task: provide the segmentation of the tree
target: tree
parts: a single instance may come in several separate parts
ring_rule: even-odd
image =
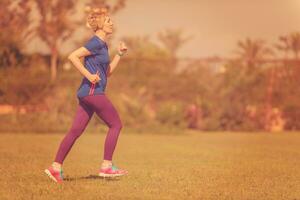
[[[300,47],[300,33],[294,32],[295,33],[291,33],[288,37],[289,45],[291,50],[294,54],[294,58],[297,60],[299,59]]]
[[[54,81],[57,75],[57,63],[59,54],[58,50],[61,44],[71,37],[72,34],[79,23],[71,19],[72,15],[75,13],[76,1],[74,0],[66,0],[62,1],[56,0],[35,0],[38,9],[41,17],[39,26],[37,28],[37,33],[40,37],[48,46],[50,50],[51,54],[51,63],[50,67],[51,71],[51,80]],[[94,1],[96,0],[92,0],[85,3],[91,5],[100,7],[103,6],[107,6],[109,7],[106,0]],[[113,13],[117,12],[117,11],[125,6],[125,0],[118,0],[111,9]]]
[[[245,39],[247,40],[242,41],[238,41],[238,48],[237,53],[241,59],[245,62],[246,62],[247,69],[250,70],[256,67],[257,62],[262,61],[267,55],[271,55],[274,53],[273,52],[270,48],[266,46],[264,41],[260,40],[253,40],[249,38]]]
[[[284,117],[287,121],[285,126],[288,130],[299,129],[300,125],[299,120],[300,115],[299,110],[299,106],[300,93],[298,87],[300,83],[299,78],[300,71],[299,64],[300,42],[300,33],[295,32],[287,35],[281,36],[277,45],[277,50],[285,52],[285,59],[283,63],[277,69],[278,73],[274,69],[273,75],[274,79],[273,84],[277,83],[276,86],[272,88],[272,92],[276,98],[274,98],[272,103],[283,111]],[[288,54],[292,53],[295,60],[296,61],[288,60]]]
[[[178,51],[185,43],[191,39],[191,37],[183,37],[183,34],[182,30],[178,29],[177,30],[169,29],[164,30],[166,31],[160,32],[158,34],[158,38],[160,41],[164,46],[169,53],[172,58],[175,59]]]
[[[4,67],[15,66],[22,61],[22,54],[21,50],[25,43],[31,35],[31,26],[29,26],[29,17],[28,13],[31,11],[30,6],[28,1],[20,1],[16,2],[11,0],[2,0],[0,3],[0,41],[1,45],[0,50],[0,66],[6,66]]]
[[[128,56],[130,57],[141,58],[145,60],[154,59],[162,59],[167,56],[167,52],[163,49],[158,46],[158,45],[154,43],[150,40],[149,36],[126,36],[121,39],[126,43],[126,44],[130,50],[130,54]]]
[[[266,56],[271,55],[273,55],[273,53],[272,49],[271,49],[265,45],[264,41],[260,40],[252,40],[248,38],[244,41],[240,41],[238,42],[239,52],[240,57],[246,62],[247,70],[247,72],[251,71],[251,74],[246,73],[243,79],[247,79],[252,76],[250,75],[252,74],[254,75],[253,80],[256,82],[259,75],[254,73],[258,63],[264,60]],[[268,118],[270,110],[272,110],[272,100],[274,87],[276,80],[277,76],[276,75],[276,69],[273,65],[270,70],[270,73],[268,73],[268,70],[266,71],[267,75],[266,79],[267,82],[265,83],[267,88],[265,100],[265,105],[264,109],[265,119],[263,123],[268,124],[269,121]],[[282,41],[285,41],[285,38],[282,38]],[[252,93],[253,96],[256,93]]]
[[[114,4],[110,4],[109,5],[108,0],[91,0],[86,4],[89,5],[91,7],[100,7],[104,6],[107,7],[112,15],[116,14],[117,12],[125,7],[126,0],[117,0]]]
[[[288,53],[291,52],[294,54],[294,59],[298,60],[299,59],[300,49],[300,33],[296,32],[294,32],[287,35],[281,36],[279,38],[279,43],[274,46],[280,51],[283,51],[285,55],[285,59],[286,58],[288,57]]]
[[[290,49],[290,45],[289,40],[287,36],[281,36],[279,37],[279,41],[278,43],[274,45],[276,49],[283,52],[284,54],[284,59],[287,59],[288,57],[288,56]]]
[[[57,73],[58,49],[63,42],[71,36],[75,29],[75,24],[71,22],[70,16],[73,14],[75,6],[76,5],[74,0],[55,1],[51,0],[35,0],[40,16],[40,22],[36,30],[37,35],[46,43],[50,50],[51,54],[51,61],[50,68],[51,80],[53,81],[56,79]]]

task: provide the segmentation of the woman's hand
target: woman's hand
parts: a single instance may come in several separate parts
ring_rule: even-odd
[[[101,79],[99,75],[99,74],[98,70],[96,74],[89,74],[87,78],[90,82],[94,84],[100,81]]]
[[[127,52],[127,47],[124,42],[121,41],[119,44],[118,51],[118,53],[122,55]]]
[[[117,56],[116,54],[113,59],[109,64],[109,69],[107,72],[107,76],[111,76],[111,75],[115,69],[118,64],[120,60],[121,56],[123,56],[126,51],[127,53],[127,47],[124,42],[120,42],[118,48]]]

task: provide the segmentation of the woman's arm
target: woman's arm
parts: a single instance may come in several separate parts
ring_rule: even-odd
[[[118,50],[118,54],[114,56],[113,60],[110,62],[109,67],[108,73],[107,75],[108,77],[111,76],[113,71],[114,71],[118,64],[120,60],[121,56],[123,56],[123,55],[127,50],[127,48],[125,44],[123,43],[125,42],[120,42]]]
[[[113,71],[114,71],[120,60],[121,56],[117,54],[118,55],[115,55],[113,59],[110,63],[109,66],[109,70],[107,75],[108,77],[111,76]]]
[[[91,55],[90,51],[83,47],[81,47],[71,53],[68,57],[68,58],[78,70],[83,76],[87,78],[90,82],[95,83],[100,81],[100,76],[99,78],[98,74],[91,74],[84,66],[81,62],[80,58]]]

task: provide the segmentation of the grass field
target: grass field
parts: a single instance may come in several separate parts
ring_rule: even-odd
[[[129,175],[116,179],[104,179],[96,177],[96,172],[101,162],[103,151],[104,134],[96,134],[86,133],[79,138],[64,163],[64,172],[67,180],[61,185],[57,185],[46,176],[43,171],[52,161],[63,135],[57,134],[1,134],[0,146],[1,176],[0,200],[27,199],[73,199],[93,200],[100,199],[146,199],[162,200],[187,199],[214,199],[219,200],[223,199],[254,200],[264,199],[285,200],[300,200],[300,133],[265,134],[259,133],[203,133],[187,132],[180,135],[136,134],[121,134],[114,156],[114,161],[117,166],[129,170]]]

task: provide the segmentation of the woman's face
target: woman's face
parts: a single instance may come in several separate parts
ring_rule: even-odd
[[[111,34],[113,31],[113,23],[109,16],[106,16],[104,20],[103,26],[102,30],[108,34]]]

